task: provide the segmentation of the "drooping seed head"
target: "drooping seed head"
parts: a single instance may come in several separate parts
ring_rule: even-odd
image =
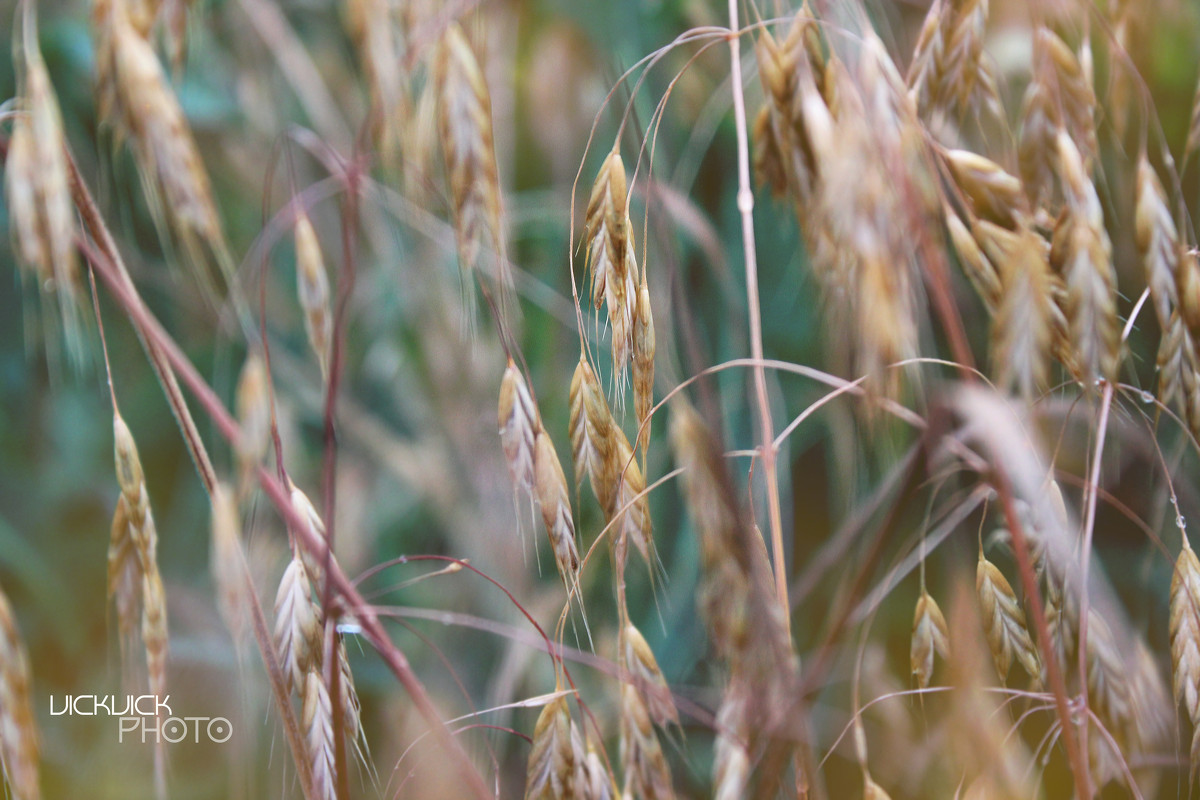
[[[303,706],[301,718],[310,757],[313,787],[318,800],[337,800],[336,781],[334,733],[332,727],[332,709],[328,689],[318,669],[306,672],[302,685]]]
[[[217,592],[219,610],[235,641],[239,641],[244,631],[245,612],[243,600],[243,556],[241,538],[241,521],[239,516],[236,497],[231,488],[223,483],[217,483],[211,498],[211,526],[210,569]]]
[[[1193,724],[1200,724],[1200,561],[1185,538],[1183,548],[1175,563],[1170,592],[1170,620],[1169,629],[1174,680],[1175,704],[1183,706]]]
[[[644,455],[648,447],[651,431],[650,411],[653,404],[654,372],[654,363],[656,346],[654,324],[647,282],[644,271],[639,289],[633,328],[633,387],[635,412],[639,425],[638,440]]]
[[[980,554],[977,569],[977,580],[976,585],[985,637],[992,652],[998,674],[1003,679],[1007,677],[1012,662],[1015,658],[1031,677],[1037,678],[1041,674],[1038,658],[1026,626],[1025,615],[1010,584],[998,568]]]
[[[535,493],[554,553],[560,576],[569,592],[578,584],[579,559],[575,537],[575,531],[566,479],[552,441],[545,430],[540,430],[536,438],[534,463],[535,469]]]
[[[660,727],[664,727],[669,723],[679,724],[679,719],[673,698],[652,651],[642,635],[631,622],[625,626],[619,638],[622,662],[629,679],[639,691],[652,721]]]
[[[949,631],[945,618],[933,597],[923,591],[917,603],[914,615],[910,653],[910,661],[911,671],[921,689],[927,688],[933,673],[935,653],[945,659],[949,659]]]
[[[132,435],[120,414],[114,414],[114,442],[116,473],[117,479],[122,492],[131,506],[132,511],[144,489],[144,477],[136,445]]]
[[[284,572],[279,585],[275,602],[275,639],[287,687],[303,688],[306,673],[320,661],[321,639],[321,626],[318,609],[313,600],[307,571],[299,555],[294,555]]]
[[[31,697],[31,675],[26,647],[16,626],[9,601],[4,592],[0,590],[0,732],[0,750],[6,782],[14,800],[37,800],[41,797],[38,770],[40,747]]]
[[[534,470],[536,438],[541,426],[540,416],[524,378],[514,362],[510,359],[502,380],[499,398],[499,432],[514,487],[519,491],[533,492],[534,484]]]
[[[569,395],[569,421],[576,489],[580,486],[585,475],[589,478],[595,496],[607,514],[616,486],[602,483],[606,478],[606,465],[612,457],[615,446],[614,430],[616,426],[595,373],[583,353],[573,375]]]
[[[243,365],[236,392],[236,404],[240,433],[238,441],[238,460],[245,480],[253,468],[262,462],[270,447],[272,412],[269,379],[263,359],[256,353],[251,352],[247,357]]]
[[[573,796],[575,767],[570,734],[570,715],[565,698],[560,697],[545,706],[536,723],[527,770],[525,794],[526,800],[555,800]]]

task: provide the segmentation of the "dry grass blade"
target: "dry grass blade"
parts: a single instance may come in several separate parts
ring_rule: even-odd
[[[918,687],[924,689],[928,686],[933,673],[935,653],[945,659],[949,659],[949,632],[945,618],[935,600],[923,590],[915,609],[910,652],[910,663],[912,675],[916,678]]]
[[[579,561],[567,482],[553,443],[545,430],[539,430],[536,438],[534,464],[535,468],[535,493],[552,547],[560,577],[570,594],[578,587]]]
[[[281,665],[289,689],[303,689],[306,674],[314,669],[320,658],[321,638],[321,626],[318,609],[313,599],[307,570],[299,555],[293,555],[281,578],[275,601],[275,638]]]
[[[1041,675],[1036,651],[1027,630],[1024,613],[1009,582],[995,565],[985,559],[981,551],[978,563],[976,585],[985,637],[991,650],[997,671],[1001,679],[1006,679],[1014,657],[1030,676],[1036,679]]]
[[[4,776],[13,800],[37,800],[41,795],[38,773],[39,745],[31,699],[30,670],[26,649],[16,626],[8,599],[4,592],[0,590],[0,756],[3,762]]]
[[[514,362],[510,358],[502,380],[499,398],[499,433],[515,490],[532,492],[534,487],[535,449],[537,434],[541,427],[540,417],[524,378]]]
[[[623,667],[632,683],[638,690],[653,722],[663,728],[669,723],[679,724],[679,717],[669,688],[650,647],[636,627],[631,623],[624,627],[619,638],[619,648]]]
[[[311,763],[314,788],[317,800],[337,800],[334,746],[334,732],[332,728],[332,708],[327,688],[318,670],[308,671],[304,678],[302,724],[305,730]]]
[[[526,800],[557,800],[574,796],[575,756],[570,734],[571,721],[566,699],[560,696],[545,706],[536,723],[527,769],[525,795]]]
[[[1182,704],[1194,726],[1200,724],[1200,562],[1185,536],[1182,549],[1176,561],[1170,591],[1170,622],[1169,627],[1174,683],[1174,695],[1176,704]]]
[[[493,140],[491,105],[487,85],[471,46],[459,25],[451,22],[443,34],[437,50],[434,69],[439,101],[439,126],[441,134],[443,158],[453,199],[456,234],[461,269],[469,276],[477,269],[486,235],[496,253],[495,281],[505,290],[511,287],[512,278],[506,263],[501,216],[501,196]]]
[[[327,381],[332,341],[332,318],[330,310],[330,288],[320,244],[308,215],[301,210],[297,216],[294,231],[296,255],[297,285],[300,305],[304,314],[305,327],[309,342],[316,355],[323,376]]]

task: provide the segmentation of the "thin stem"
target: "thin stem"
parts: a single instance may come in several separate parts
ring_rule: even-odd
[[[763,473],[768,495],[768,508],[774,564],[774,578],[777,597],[783,613],[790,639],[791,623],[776,464],[776,449],[763,364],[762,330],[753,217],[754,200],[750,180],[748,138],[741,63],[737,0],[729,0],[729,35],[733,100],[737,136],[738,184],[737,205],[741,216],[752,358],[757,362],[754,368],[754,381],[757,404]]]

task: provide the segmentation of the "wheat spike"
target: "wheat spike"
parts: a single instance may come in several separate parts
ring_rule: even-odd
[[[1169,628],[1174,679],[1174,694],[1176,704],[1182,704],[1193,724],[1200,726],[1200,562],[1185,536],[1183,540],[1183,547],[1176,561],[1170,591],[1170,613]]]
[[[570,729],[571,721],[566,699],[560,696],[545,706],[536,723],[527,770],[525,794],[526,800],[559,800],[574,796],[575,755],[571,742]]]
[[[983,76],[990,75],[990,69],[982,60],[983,43],[988,14],[988,0],[961,0],[952,4],[937,0],[930,7],[921,30],[907,77],[908,87],[921,114],[945,113],[954,109],[964,111],[971,105],[983,102],[998,104],[993,81],[982,80]]]
[[[1093,608],[1088,609],[1087,656],[1087,680],[1089,703],[1111,729],[1120,730],[1133,721],[1134,709],[1130,692],[1131,682],[1126,665],[1126,656],[1118,646],[1111,630],[1101,614]]]
[[[0,757],[3,763],[4,777],[14,800],[37,800],[41,796],[38,768],[40,748],[31,699],[30,668],[26,649],[16,625],[7,595],[0,590]]]
[[[555,556],[557,568],[565,586],[570,594],[578,586],[579,561],[567,482],[554,446],[545,429],[537,431],[534,460],[535,476],[535,493]]]
[[[633,350],[634,327],[638,301],[638,274],[630,219],[628,214],[626,173],[619,153],[615,148],[605,160],[594,183],[585,215],[586,249],[586,268],[592,272],[592,303],[598,311],[602,303],[606,305],[611,334],[613,366],[618,399],[623,396],[625,370]]]
[[[534,471],[536,438],[541,426],[540,417],[523,375],[510,358],[501,385],[499,400],[499,432],[515,490],[533,492],[535,477]]]
[[[1003,170],[1000,166],[988,159],[966,150],[947,150],[945,157],[957,185],[966,196],[975,215],[1011,229],[1027,216],[1025,196],[1019,179]]]
[[[910,651],[910,663],[912,675],[916,677],[918,687],[923,689],[928,687],[933,671],[935,653],[945,659],[949,659],[949,632],[945,618],[933,597],[923,590],[915,609]]]
[[[669,723],[680,724],[673,698],[652,651],[642,635],[633,624],[629,623],[622,630],[618,644],[623,666],[631,682],[638,690],[653,722],[663,728]]]
[[[330,310],[330,288],[320,244],[308,215],[302,210],[298,213],[294,229],[298,295],[305,319],[305,327],[309,342],[316,355],[323,377],[328,380],[332,341],[332,316]]]
[[[461,268],[469,277],[477,268],[486,235],[496,253],[496,281],[504,291],[511,287],[512,278],[506,262],[501,219],[501,197],[493,139],[492,114],[488,89],[473,50],[458,23],[450,23],[443,34],[437,50],[434,71],[440,105],[439,121],[443,158],[453,199],[456,235]]]
[[[999,569],[984,557],[981,551],[978,563],[976,586],[986,638],[993,655],[997,671],[1002,680],[1006,678],[1014,657],[1031,677],[1037,678],[1040,674],[1038,658],[1026,627],[1025,617],[1011,586]]]
[[[125,495],[121,494],[118,498],[112,524],[107,559],[108,564],[107,599],[115,604],[122,652],[134,633],[141,607],[142,567],[133,538]]]

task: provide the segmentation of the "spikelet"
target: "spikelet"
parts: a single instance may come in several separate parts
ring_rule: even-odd
[[[1119,647],[1111,630],[1101,614],[1093,608],[1088,609],[1087,650],[1087,680],[1089,704],[1111,729],[1120,730],[1133,721],[1134,709],[1130,693],[1131,681],[1125,663],[1125,655]]]
[[[872,779],[868,773],[864,770],[864,800],[891,800],[890,796]]]
[[[1067,209],[1055,231],[1055,240],[1051,252],[1052,261],[1057,261],[1056,254],[1061,253],[1061,272],[1067,285],[1066,312],[1074,355],[1071,366],[1077,378],[1089,387],[1097,379],[1116,380],[1120,353],[1120,328],[1116,313],[1116,279],[1112,261],[1111,244],[1103,223],[1103,213],[1095,188],[1085,174],[1079,152],[1064,130],[1058,134],[1059,161]]]
[[[15,114],[5,167],[5,186],[8,211],[18,263],[31,272],[34,284],[45,296],[56,295],[63,329],[73,350],[81,346],[79,327],[79,271],[75,249],[76,222],[69,187],[62,117],[56,95],[38,45],[32,4],[24,7],[19,114]]]
[[[652,721],[661,728],[670,723],[679,724],[679,717],[669,688],[659,668],[653,653],[645,639],[633,624],[629,623],[622,630],[618,644],[622,665],[630,680],[639,693]]]
[[[1176,705],[1182,704],[1193,724],[1200,728],[1200,562],[1185,536],[1183,540],[1183,547],[1176,561],[1170,591],[1170,612],[1169,629],[1174,680],[1174,694]]]
[[[614,800],[619,796],[611,775],[602,760],[589,734],[586,745],[573,720],[570,725],[570,737],[575,767],[574,784],[575,797],[579,800]]]
[[[501,196],[493,140],[492,117],[488,88],[472,48],[459,25],[452,22],[444,32],[437,49],[434,70],[439,100],[439,123],[443,158],[453,201],[456,235],[460,265],[468,281],[479,265],[485,235],[496,252],[495,280],[504,289],[510,288],[512,279],[506,263],[501,220]]]
[[[332,724],[332,709],[328,690],[318,669],[307,672],[303,680],[303,698],[302,725],[305,733],[311,761],[312,783],[317,800],[337,800],[334,745]]]
[[[1010,229],[1015,227],[1026,214],[1026,203],[1020,181],[991,160],[965,150],[947,150],[945,157],[957,184],[968,200],[975,215]]]
[[[655,345],[655,332],[646,275],[643,269],[633,324],[633,381],[634,407],[639,427],[638,442],[644,458],[649,444],[652,424],[650,418],[650,413],[653,403]]]
[[[577,492],[586,474],[597,499],[607,514],[616,488],[603,483],[607,463],[614,458],[615,437],[613,432],[616,426],[595,373],[582,351],[572,378],[569,396],[569,423],[575,481]]]
[[[352,743],[356,741],[362,732],[361,721],[361,704],[357,692],[353,674],[344,641],[338,636],[336,648],[338,662],[340,673],[338,683],[341,699],[343,730],[347,740]]]
[[[918,687],[923,689],[928,687],[933,671],[935,653],[945,659],[949,659],[949,632],[946,621],[937,603],[928,593],[923,590],[915,609],[910,652],[910,663],[912,675],[916,678]]]
[[[240,475],[239,492],[244,497],[253,485],[253,471],[265,458],[270,446],[272,415],[269,380],[264,361],[257,353],[249,353],[243,365],[236,392],[236,404],[239,427],[237,454]]]
[[[1014,233],[981,219],[976,229],[983,251],[999,270],[1002,293],[991,334],[991,361],[1001,389],[1015,388],[1026,401],[1045,385],[1051,354],[1056,342],[1065,337],[1066,322],[1055,301],[1058,290],[1047,260],[1044,244],[1038,235],[1026,227]]]
[[[212,517],[210,555],[210,570],[217,593],[218,609],[235,642],[240,642],[244,631],[245,622],[243,578],[242,566],[244,557],[241,548],[241,527],[236,498],[230,487],[218,482],[211,496],[211,511]]]
[[[499,398],[499,432],[514,487],[518,491],[533,492],[535,479],[535,449],[537,434],[541,427],[540,417],[523,375],[510,358],[502,380]]]
[[[616,486],[612,505],[607,511],[610,522],[615,519],[612,543],[622,553],[631,541],[653,573],[656,556],[652,535],[652,526],[645,480],[627,438],[622,430],[615,428],[614,435],[616,444],[611,459],[606,466],[604,483]]]
[[[4,592],[0,590],[0,757],[3,763],[4,779],[14,800],[37,800],[41,795],[38,773],[39,745],[31,699],[30,668],[26,649],[15,623],[11,607]]]
[[[1085,39],[1077,56],[1056,34],[1046,27],[1039,27],[1035,34],[1035,70],[1054,73],[1050,85],[1057,89],[1055,108],[1060,111],[1059,127],[1065,128],[1079,152],[1084,171],[1089,173],[1098,150],[1094,117],[1094,111],[1098,106],[1092,84],[1090,45]]]
[[[983,252],[976,238],[953,210],[946,206],[944,213],[950,241],[957,253],[964,272],[992,316],[995,315],[1002,297],[1000,278],[997,269]]]
[[[631,223],[628,214],[626,173],[619,153],[615,148],[605,160],[594,183],[585,216],[586,248],[586,264],[592,275],[591,293],[594,307],[599,310],[602,303],[606,305],[612,340],[613,371],[616,378],[617,398],[623,397],[625,369],[633,350],[634,322],[638,301],[638,273],[634,252]]]
[[[134,634],[134,627],[140,614],[142,578],[141,562],[133,539],[125,496],[121,494],[118,498],[112,524],[108,552],[107,601],[115,603],[122,654],[127,643]]]
[[[753,164],[756,183],[760,186],[768,186],[775,200],[782,200],[788,188],[788,181],[782,149],[771,120],[770,109],[764,105],[755,116],[751,134],[753,145]]]
[[[97,31],[98,111],[102,120],[114,126],[118,142],[130,139],[146,193],[153,208],[167,223],[198,269],[202,263],[201,243],[220,256],[226,254],[224,237],[206,172],[190,128],[149,41],[139,33],[129,19],[124,2],[115,1],[95,5]]]
[[[320,244],[308,215],[302,210],[298,213],[294,229],[298,297],[304,315],[305,327],[309,342],[315,353],[323,376],[327,382],[332,343],[332,318],[330,310],[330,288]]]
[[[1177,303],[1176,278],[1182,256],[1176,227],[1160,182],[1144,153],[1139,157],[1137,171],[1137,195],[1135,217],[1136,242],[1143,266],[1146,282],[1161,330],[1165,332],[1169,327],[1172,310]]]
[[[1031,205],[1035,210],[1044,208],[1053,198],[1056,154],[1057,148],[1055,142],[1058,115],[1052,99],[1051,91],[1034,76],[1035,80],[1030,83],[1023,98],[1018,146],[1018,161],[1020,176]]]
[[[152,562],[143,573],[142,602],[142,637],[145,646],[150,693],[160,697],[166,697],[166,671],[168,652],[167,610],[165,592],[156,563]]]
[[[537,499],[552,547],[560,576],[569,594],[578,587],[579,559],[575,537],[575,531],[566,479],[552,441],[545,430],[539,430],[536,437],[534,462],[535,476],[534,494]]]
[[[558,800],[574,796],[575,755],[571,742],[570,729],[571,721],[566,699],[560,696],[546,705],[539,716],[534,731],[532,748],[528,762],[525,793],[526,800]]]
[[[1014,657],[1031,677],[1037,678],[1040,674],[1037,655],[1026,627],[1025,616],[1009,583],[997,567],[985,558],[981,551],[978,563],[976,585],[985,636],[992,653],[998,673],[1002,680],[1006,678]]]
[[[624,771],[625,795],[651,800],[664,800],[675,797],[670,772],[648,711],[635,687],[623,683],[621,687],[620,724],[620,753]]]
[[[308,575],[303,560],[294,553],[279,583],[275,604],[275,639],[287,687],[303,690],[306,673],[313,669],[320,659],[321,639],[321,626],[318,609],[313,598]]]

